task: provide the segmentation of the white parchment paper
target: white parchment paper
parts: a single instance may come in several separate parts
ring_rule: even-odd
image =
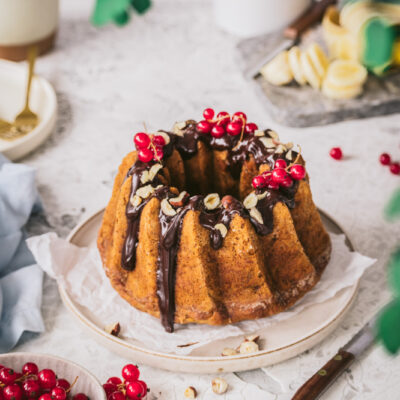
[[[68,292],[73,301],[85,307],[93,313],[98,321],[104,321],[102,328],[111,323],[120,322],[122,329],[121,334],[123,338],[138,340],[147,347],[158,351],[179,354],[189,354],[196,348],[202,346],[215,340],[252,333],[295,315],[310,305],[322,302],[332,297],[343,288],[351,286],[358,280],[367,268],[373,264],[375,260],[355,252],[351,252],[345,244],[345,236],[331,234],[332,246],[331,260],[318,284],[295,305],[287,311],[274,316],[252,321],[247,321],[231,325],[220,327],[192,324],[175,326],[175,332],[171,334],[166,332],[158,319],[137,310],[124,301],[111,286],[103,270],[101,261],[96,246],[80,248],[59,237],[53,232],[27,239],[28,246],[32,252],[38,264]],[[197,343],[187,347],[178,347],[188,343]]]

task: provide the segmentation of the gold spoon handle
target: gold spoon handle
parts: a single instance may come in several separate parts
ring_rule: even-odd
[[[34,72],[35,61],[37,56],[38,49],[37,46],[33,46],[29,48],[28,53],[28,63],[29,67],[28,74],[28,78],[26,91],[25,106],[25,110],[30,108],[29,107],[29,103],[31,86],[32,79]]]

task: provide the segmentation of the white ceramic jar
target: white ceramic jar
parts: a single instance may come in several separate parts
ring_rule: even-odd
[[[39,46],[39,50],[41,54],[47,51],[53,46],[57,30],[58,22],[58,14],[59,0],[0,0],[0,57],[18,61],[26,58],[27,48],[31,45],[35,44]]]
[[[242,37],[248,37],[255,36],[270,32],[286,27],[307,9],[311,5],[311,0],[214,0],[214,13],[217,24],[222,28],[227,31]]]

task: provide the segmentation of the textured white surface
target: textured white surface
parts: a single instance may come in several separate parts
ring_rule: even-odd
[[[275,128],[284,141],[301,143],[310,175],[315,202],[334,216],[350,235],[359,251],[379,260],[363,277],[359,295],[355,305],[337,331],[310,352],[276,366],[239,375],[256,384],[246,384],[234,374],[226,376],[232,389],[220,399],[288,399],[294,390],[346,342],[387,298],[385,264],[400,235],[400,225],[385,222],[382,216],[383,206],[400,181],[379,165],[377,158],[382,151],[389,151],[400,160],[400,115],[341,123],[324,127],[301,129],[282,127],[271,121],[239,72],[235,62],[234,48],[236,39],[216,29],[212,22],[211,2],[203,0],[156,0],[153,10],[142,18],[135,17],[126,28],[106,27],[98,30],[88,25],[91,3],[78,0],[63,0],[61,4],[62,20],[56,51],[38,60],[38,71],[57,88],[59,100],[59,121],[55,132],[43,146],[24,161],[38,168],[38,184],[47,212],[47,221],[37,218],[30,226],[31,234],[54,230],[65,237],[85,212],[91,213],[104,206],[110,195],[113,176],[122,157],[132,146],[132,133],[141,129],[143,119],[152,128],[169,128],[174,121],[191,117],[198,118],[206,106],[233,111],[242,109],[261,126]],[[47,332],[19,346],[18,350],[41,351],[63,356],[88,368],[101,380],[118,373],[125,360],[110,353],[85,336],[61,304],[54,281],[46,280],[43,310],[45,317]],[[329,400],[358,400],[395,399],[400,391],[400,358],[391,358],[379,347],[375,347],[353,365],[323,398]],[[193,370],[188,375],[168,373],[141,365],[142,375],[152,388],[154,399],[181,399],[186,385],[197,387],[201,399],[216,399],[210,389],[211,376],[197,376]],[[340,163],[328,157],[329,148],[341,145],[347,157]],[[273,376],[283,383],[278,385]]]

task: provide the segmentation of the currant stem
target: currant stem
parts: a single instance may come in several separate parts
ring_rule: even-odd
[[[73,382],[70,386],[68,390],[66,390],[66,393],[69,393],[73,387],[76,383],[79,377],[80,376],[76,376]]]

